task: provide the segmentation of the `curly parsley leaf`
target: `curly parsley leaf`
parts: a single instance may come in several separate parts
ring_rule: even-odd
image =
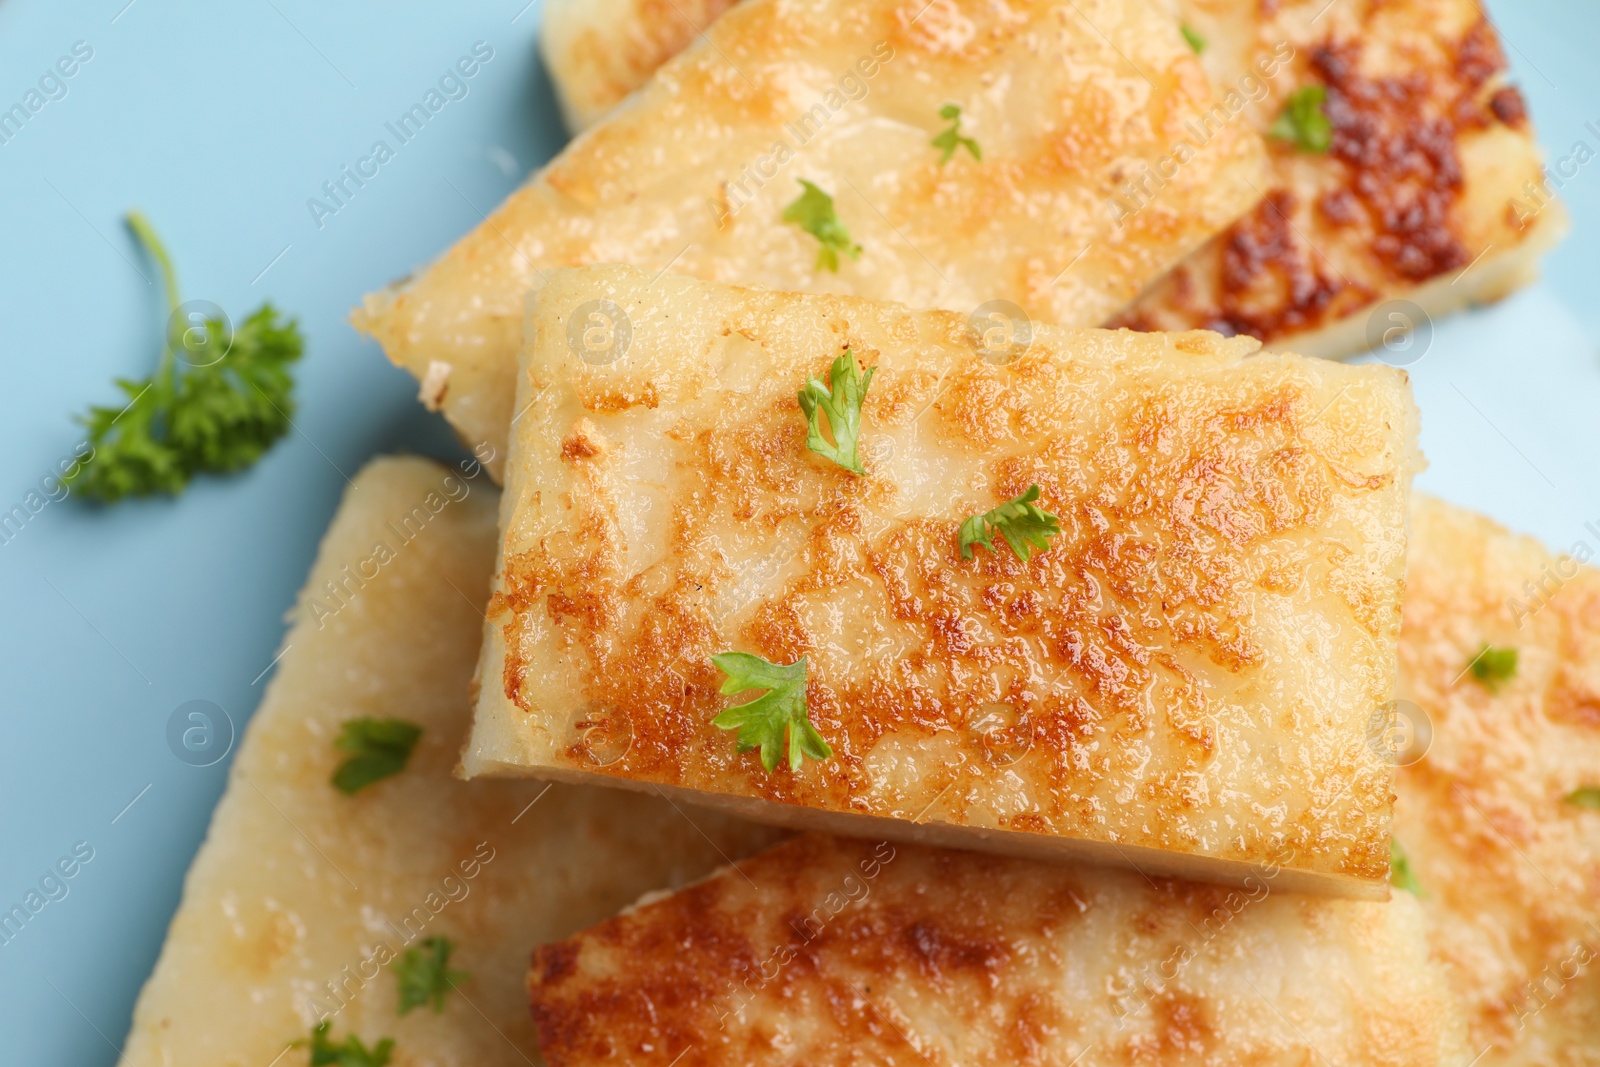
[[[1061,532],[1058,517],[1044,511],[1034,503],[1040,497],[1040,487],[1035,483],[1023,494],[982,515],[973,516],[962,523],[959,534],[960,549],[963,559],[973,559],[973,545],[981,545],[992,552],[996,550],[991,538],[995,532],[999,532],[1016,556],[1026,563],[1030,557],[1030,546],[1043,550],[1047,548],[1049,539]]]
[[[396,974],[399,990],[399,1014],[403,1016],[414,1009],[431,1003],[436,1014],[443,1012],[445,996],[469,977],[466,972],[448,969],[448,961],[455,946],[445,937],[431,937],[420,942],[419,946],[407,949],[401,958],[390,967]]]
[[[1585,809],[1600,811],[1600,787],[1589,786],[1578,788],[1566,797],[1566,802]]]
[[[740,754],[759,747],[761,763],[767,772],[775,771],[786,745],[790,772],[798,771],[805,756],[819,761],[833,757],[832,749],[810,723],[806,703],[806,659],[802,657],[792,665],[778,665],[749,653],[731,652],[711,656],[714,664],[728,676],[719,691],[726,696],[752,689],[765,689],[769,692],[749,702],[729,708],[712,721],[720,729],[737,730],[737,748]]]
[[[319,1024],[313,1029],[308,1043],[310,1047],[310,1067],[385,1067],[389,1063],[395,1043],[392,1038],[384,1037],[371,1050],[354,1034],[348,1035],[342,1044],[333,1044],[328,1035],[331,1028],[331,1019]]]
[[[1327,91],[1322,84],[1311,84],[1293,91],[1289,96],[1284,107],[1268,131],[1270,137],[1292,143],[1302,151],[1318,153],[1328,152],[1332,144],[1332,125],[1324,109]]]
[[[794,224],[817,239],[820,245],[816,269],[837,272],[839,268],[839,256],[841,252],[853,259],[858,259],[862,251],[861,246],[852,242],[849,232],[837,214],[833,198],[814,184],[804,179],[798,179],[804,190],[797,199],[787,206],[782,215],[782,221]]]
[[[1196,55],[1202,54],[1207,46],[1207,42],[1203,36],[1187,24],[1182,24],[1179,28],[1184,39]]]
[[[341,736],[335,743],[337,748],[352,754],[339,765],[331,779],[333,785],[348,796],[376,782],[399,773],[404,769],[414,748],[422,733],[421,727],[399,719],[358,718],[344,722]]]
[[[93,456],[65,482],[90,497],[109,503],[130,496],[181,493],[195,473],[232,473],[251,465],[288,431],[294,408],[291,366],[301,357],[304,343],[294,320],[282,321],[270,304],[263,304],[234,332],[222,318],[206,317],[178,333],[179,296],[175,272],[167,252],[147,220],[136,211],[127,216],[128,225],[160,270],[169,309],[169,333],[154,375],[140,380],[118,379],[115,383],[127,400],[122,407],[93,406],[79,421],[88,429]]]
[[[807,447],[814,452],[857,474],[864,474],[859,449],[862,414],[861,407],[877,366],[867,369],[864,376],[852,350],[848,349],[830,366],[828,386],[815,378],[809,379],[798,393],[798,402],[808,422]],[[823,436],[818,416],[819,411],[826,414],[834,441],[831,445]]]
[[[1492,692],[1498,692],[1501,684],[1515,676],[1519,658],[1517,649],[1496,647],[1486,643],[1480,650],[1470,663],[1470,670],[1474,678]]]
[[[932,146],[942,150],[941,165],[948,163],[960,148],[965,147],[975,160],[982,161],[981,147],[974,139],[960,135],[961,108],[954,104],[946,104],[939,112],[941,118],[951,123],[950,127],[933,138],[931,142]]]
[[[1391,869],[1390,882],[1394,887],[1418,897],[1426,895],[1414,872],[1409,859],[1397,840],[1391,839]]]

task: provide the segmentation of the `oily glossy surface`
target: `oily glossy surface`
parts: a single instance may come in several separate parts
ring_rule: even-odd
[[[560,95],[568,125],[576,132],[594,123],[647,80],[662,64],[695,41],[700,33],[736,0],[549,0],[543,5],[540,47]]]
[[[1203,59],[1224,101],[1218,120],[1238,121],[1266,135],[1292,93],[1313,84],[1326,86],[1332,145],[1326,153],[1307,152],[1286,141],[1268,137],[1271,171],[1260,205],[1169,274],[1116,321],[1146,329],[1208,328],[1248,334],[1301,352],[1340,356],[1370,347],[1366,312],[1385,301],[1404,298],[1439,316],[1472,301],[1497,299],[1536,276],[1537,260],[1566,228],[1565,209],[1537,190],[1542,162],[1525,100],[1509,79],[1500,38],[1476,0],[1353,0],[1329,6],[1322,0],[1266,6],[1253,0],[1184,0],[1184,17],[1207,38]],[[1137,203],[1153,185],[1147,179],[1127,192]],[[1404,308],[1403,321],[1415,326],[1421,315]]]
[[[280,669],[246,735],[159,960],[140,999],[122,1062],[130,1067],[265,1067],[327,1016],[335,1043],[354,1033],[370,1047],[385,1035],[396,1038],[396,1065],[523,1065],[534,1044],[520,985],[530,947],[606,917],[645,891],[702,876],[726,854],[738,855],[773,839],[773,832],[697,812],[694,824],[660,799],[539,783],[461,782],[452,773],[467,717],[467,688],[480,632],[476,600],[484,595],[493,555],[496,492],[480,469],[474,480],[425,460],[379,460],[358,476],[323,545],[297,608]],[[360,717],[401,718],[424,730],[405,770],[348,797],[327,781],[344,754],[333,745],[345,720]],[[429,1007],[400,1017],[390,960],[431,937],[448,937],[456,947],[449,964],[470,976],[437,1016]]]
[[[1208,104],[1212,88],[1169,13],[1155,0],[1035,0],[1007,5],[978,0],[767,0],[733,8],[623,109],[590,130],[417,279],[369,298],[354,320],[419,379],[465,441],[501,446],[510,420],[523,298],[549,267],[612,262],[779,290],[847,293],[969,313],[989,300],[1005,299],[1044,322],[1095,326],[1126,305],[1142,287],[1249,208],[1264,172],[1264,149],[1255,133],[1236,125],[1216,135],[1147,209],[1120,219],[1109,198],[1130,167],[1169,152],[1185,118]],[[818,268],[818,241],[781,215],[800,192],[799,178],[823,188],[862,254],[832,273]],[[938,111],[949,102],[963,107],[965,133],[980,140],[984,157],[943,162],[930,141],[945,126]]]
[[[1266,881],[1247,891],[1141,879],[1137,874],[1036,864],[961,853],[805,834],[669,898],[648,904],[535,954],[528,981],[542,1049],[552,1067],[676,1062],[682,1067],[776,1067],[781,1064],[984,1065],[1297,1065],[1321,1061],[1358,1067],[1465,1065],[1459,1016],[1427,954],[1417,901],[1401,896],[1386,904],[1322,900],[1278,893]]]
[[[1560,557],[1478,515],[1422,498],[1415,513],[1401,649],[1401,693],[1432,731],[1433,742],[1424,759],[1401,770],[1395,834],[1413,862],[1433,931],[1434,949],[1467,1007],[1472,1052],[1482,1064],[1578,1067],[1599,1063],[1600,987],[1594,972],[1600,945],[1600,815],[1566,800],[1579,787],[1600,785],[1600,572],[1575,560],[1593,558],[1594,538]],[[1518,650],[1517,674],[1493,691],[1465,670],[1484,643]]]
[[[522,418],[511,459],[501,569],[492,603],[469,772],[589,773],[821,810],[1129,847],[1244,864],[1278,853],[1285,868],[1383,888],[1390,776],[1365,739],[1373,710],[1391,701],[1415,415],[1402,372],[1253,353],[1249,339],[1039,328],[1027,353],[1003,366],[980,357],[962,316],[841,298],[762,293],[619,268],[555,271],[532,308]],[[769,775],[710,720],[728,705],[710,655],[735,649],[785,664],[807,656],[811,718],[838,757]],[[847,347],[876,372],[864,408],[866,475],[857,477],[809,451],[795,390]],[[1035,484],[1064,532],[1025,565],[1006,548],[961,559],[956,528]],[[599,366],[580,359],[568,325],[605,299],[631,320],[631,342],[622,358]]]

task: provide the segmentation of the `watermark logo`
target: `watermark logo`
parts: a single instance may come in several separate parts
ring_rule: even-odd
[[[625,356],[632,340],[632,323],[623,309],[609,299],[588,301],[579,307],[568,321],[568,345],[573,354],[591,366],[605,366],[616,362]]]
[[[592,766],[599,768],[609,767],[621,761],[631,750],[634,740],[633,730],[630,719],[599,707],[585,708],[575,726],[581,733],[578,746],[585,760]]]
[[[1007,365],[1022,357],[1030,349],[1033,338],[1033,325],[1031,319],[1021,307],[1009,300],[991,300],[981,305],[968,316],[967,340],[984,360],[995,365]]]
[[[1433,740],[1432,720],[1420,706],[1408,700],[1397,700],[1392,704],[1373,710],[1367,725],[1367,742],[1370,750],[1379,759],[1399,767],[1409,767],[1419,762],[1427,755]]]
[[[202,368],[217,364],[231,351],[234,335],[231,319],[220,306],[208,300],[192,300],[182,303],[170,316],[167,325],[169,343],[176,356],[191,367]]]
[[[226,711],[211,701],[197,699],[186,702],[173,711],[167,721],[165,734],[169,750],[182,762],[193,767],[210,767],[225,758],[231,750],[235,737],[234,725]]]
[[[1006,704],[989,704],[970,728],[977,737],[984,759],[994,767],[1003,769],[1015,765],[1032,749],[1033,733],[1027,715]]]
[[[1369,313],[1366,325],[1366,338],[1368,346],[1380,361],[1392,367],[1405,367],[1419,362],[1431,347],[1434,331],[1432,319],[1422,307],[1408,300],[1393,299],[1376,306]]]

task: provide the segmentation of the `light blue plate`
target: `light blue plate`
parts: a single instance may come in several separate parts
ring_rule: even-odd
[[[0,151],[0,342],[0,513],[23,501],[82,440],[70,417],[90,402],[111,403],[110,379],[149,373],[162,324],[161,299],[119,219],[130,206],[144,209],[173,249],[186,297],[213,301],[239,317],[267,298],[299,317],[310,346],[300,374],[298,430],[244,477],[201,480],[178,501],[133,502],[108,511],[51,502],[0,549],[0,710],[0,910],[10,908],[80,841],[94,857],[0,953],[0,1058],[13,1063],[111,1065],[178,899],[182,879],[224,783],[226,762],[199,769],[177,761],[164,740],[169,714],[192,698],[217,702],[242,726],[258,700],[290,605],[348,477],[372,455],[399,450],[455,455],[443,424],[414,404],[415,385],[344,321],[360,295],[433,258],[563,143],[549,84],[535,56],[538,0],[467,0],[429,5],[350,1],[0,0],[0,110],[16,102],[79,43],[93,54]],[[1439,323],[1429,354],[1413,368],[1431,466],[1419,486],[1566,548],[1600,528],[1600,273],[1594,258],[1600,221],[1600,159],[1579,167],[1564,189],[1577,230],[1548,261],[1547,281],[1499,306]],[[1491,5],[1553,162],[1581,141],[1600,153],[1600,69],[1590,53],[1600,37],[1600,9],[1574,2],[1502,0]],[[495,53],[469,85],[319,228],[307,205],[480,40]]]

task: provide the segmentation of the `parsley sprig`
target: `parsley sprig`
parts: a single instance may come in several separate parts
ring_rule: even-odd
[[[836,273],[839,269],[839,254],[843,253],[853,259],[858,259],[863,248],[852,241],[849,231],[838,216],[832,197],[810,181],[799,179],[804,192],[786,207],[781,217],[784,222],[794,224],[817,239],[820,245],[816,268]]]
[[[931,145],[942,150],[941,165],[948,163],[960,148],[966,148],[974,160],[981,161],[982,157],[981,148],[975,140],[961,135],[959,131],[961,122],[961,108],[954,104],[947,104],[938,112],[941,118],[952,124],[932,139]]]
[[[1391,838],[1390,847],[1391,870],[1390,881],[1392,886],[1419,897],[1426,895],[1412,867],[1411,862],[1399,842]]]
[[[864,374],[851,349],[847,349],[830,366],[828,386],[816,378],[809,379],[798,393],[798,402],[808,422],[807,447],[814,452],[857,474],[864,474],[859,451],[863,401],[877,367],[868,368]],[[832,445],[823,437],[818,412],[826,413],[833,440]]]
[[[295,320],[281,321],[270,303],[263,304],[233,331],[222,317],[192,315],[180,330],[180,300],[175,271],[168,253],[142,213],[130,212],[126,223],[159,268],[168,305],[168,335],[155,373],[144,380],[117,379],[115,383],[127,399],[123,406],[93,406],[79,421],[88,428],[94,457],[65,481],[75,490],[108,503],[130,496],[180,493],[196,473],[235,473],[255,463],[289,428],[294,409],[291,365],[301,357],[304,343]]]
[[[399,992],[399,1014],[403,1016],[414,1009],[431,1003],[436,1014],[443,1012],[445,996],[469,977],[466,972],[448,969],[449,958],[454,948],[449,939],[442,937],[431,937],[420,942],[419,946],[407,949],[401,958],[391,966],[397,977]]]
[[[334,786],[348,796],[380,780],[400,773],[405,767],[414,748],[422,733],[421,727],[399,719],[358,718],[344,722],[342,733],[335,743],[337,748],[352,754],[339,765],[331,779]]]
[[[1300,150],[1315,153],[1326,153],[1332,145],[1332,124],[1324,109],[1327,92],[1326,87],[1320,84],[1310,84],[1295,90],[1288,97],[1284,107],[1268,131],[1270,137],[1292,143]]]
[[[806,659],[802,657],[792,665],[778,665],[749,653],[729,652],[712,656],[713,663],[728,676],[719,691],[726,696],[757,688],[769,691],[755,700],[727,709],[713,720],[713,725],[726,730],[737,730],[737,748],[740,754],[759,747],[761,764],[768,773],[775,771],[786,745],[790,772],[798,771],[805,756],[819,761],[833,757],[832,749],[810,723],[806,701]]]
[[[320,1023],[312,1030],[309,1042],[311,1067],[385,1067],[389,1063],[395,1043],[391,1037],[381,1038],[371,1050],[354,1034],[348,1034],[343,1044],[334,1044],[328,1036],[332,1026],[331,1019]]]
[[[1202,54],[1207,46],[1205,38],[1196,30],[1186,24],[1181,24],[1180,29],[1182,36],[1193,52],[1197,55]]]
[[[973,559],[973,545],[981,545],[994,553],[993,534],[999,532],[1016,556],[1026,563],[1030,557],[1030,546],[1045,550],[1050,538],[1060,533],[1059,518],[1042,510],[1034,502],[1040,497],[1040,487],[1034,483],[1025,493],[986,513],[970,517],[962,523],[959,533],[960,550],[963,559]]]
[[[1516,648],[1506,647],[1498,647],[1485,643],[1470,664],[1471,673],[1476,680],[1491,692],[1497,692],[1502,684],[1515,676],[1518,666],[1519,656]]]

